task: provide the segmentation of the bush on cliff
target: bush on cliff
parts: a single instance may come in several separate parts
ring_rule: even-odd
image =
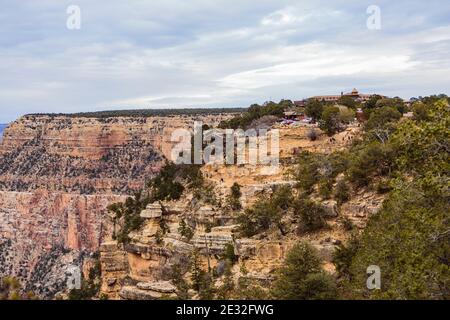
[[[242,213],[238,215],[237,220],[240,225],[240,230],[243,235],[249,237],[253,236],[261,232],[268,230],[270,227],[275,226],[284,234],[284,227],[281,220],[287,211],[291,206],[293,199],[292,193],[290,188],[286,186],[277,189],[269,199],[261,198],[250,208],[247,209]]]
[[[174,163],[170,162],[166,162],[165,166],[161,169],[157,176],[150,180],[148,186],[151,191],[151,198],[152,202],[166,200],[176,200],[180,198],[184,190],[183,185],[175,180],[176,176],[178,172],[177,167]]]
[[[16,278],[12,277],[2,277],[4,278],[0,278],[0,300],[21,300],[22,298],[20,294],[21,287],[20,283]]]
[[[188,241],[188,242],[192,239],[194,235],[194,231],[189,227],[185,221],[186,220],[181,220],[179,224],[178,231],[182,237]]]
[[[271,291],[272,296],[276,299],[283,300],[324,300],[335,299],[337,296],[336,286],[333,278],[322,270],[320,259],[317,252],[312,246],[305,242],[299,242],[288,253],[283,266],[279,270],[275,281],[272,286]]]
[[[350,189],[348,185],[345,180],[341,180],[337,182],[336,188],[334,193],[334,197],[339,205],[341,205],[346,202],[350,199]]]
[[[223,256],[222,254],[222,259],[228,262],[232,265],[236,263],[238,261],[238,257],[235,253],[235,248],[233,244],[234,243],[227,243],[225,246]]]
[[[330,183],[334,183],[336,176],[346,171],[349,165],[349,157],[347,153],[343,152],[336,152],[329,155],[311,153],[313,152],[304,151],[295,157],[296,164],[291,171],[292,176],[297,182],[296,187],[302,192],[308,195],[314,191],[314,186],[320,181],[327,185],[326,187],[330,188]]]
[[[185,190],[185,186],[195,191],[201,190],[204,183],[204,179],[200,170],[200,166],[196,165],[183,165],[185,164],[178,165],[172,162],[167,161],[156,177],[152,178],[147,185],[151,192],[151,202],[167,200],[179,200]]]
[[[448,198],[442,191],[442,186],[434,184],[439,182],[430,180],[408,185],[401,183],[398,189],[392,192],[380,212],[370,218],[369,222],[360,239],[360,244],[356,247],[350,244],[341,253],[339,257],[341,262],[337,264],[339,273],[347,278],[347,286],[353,293],[355,298],[390,299],[450,299],[450,225],[448,219],[448,213],[450,209]],[[366,289],[365,282],[367,280],[366,269],[370,265],[380,266],[382,274],[381,290],[370,291]],[[344,256],[348,260],[342,263]]]
[[[230,191],[230,195],[227,198],[227,203],[231,210],[239,210],[243,207],[242,206],[240,199],[242,195],[241,188],[239,184],[235,182],[232,186]]]
[[[130,240],[128,235],[131,231],[138,230],[144,222],[144,219],[140,217],[140,213],[148,205],[150,201],[148,197],[143,197],[141,192],[137,192],[133,198],[129,197],[123,204],[122,202],[113,204],[108,206],[108,210],[114,213],[113,224],[114,222],[114,231],[113,238],[117,239],[118,243],[128,243]]]
[[[200,300],[210,300],[214,299],[215,295],[216,288],[214,287],[213,278],[211,272],[206,272],[202,267],[200,253],[198,249],[194,249],[191,255],[191,276],[192,288],[198,293]]]
[[[348,172],[349,181],[356,185],[354,186],[361,187],[368,186],[374,179],[386,176],[390,176],[395,168],[395,160],[396,152],[394,146],[390,144],[384,144],[377,141],[365,143],[352,149],[353,156],[351,160]]]
[[[327,226],[324,216],[325,214],[325,210],[321,204],[307,198],[299,197],[294,203],[294,214],[299,220],[299,232],[309,232],[316,231],[323,228]]]
[[[178,298],[182,300],[185,300],[190,299],[189,291],[190,287],[189,283],[185,280],[184,275],[186,272],[182,266],[178,264],[171,265],[170,276],[171,281],[176,288],[176,293]]]

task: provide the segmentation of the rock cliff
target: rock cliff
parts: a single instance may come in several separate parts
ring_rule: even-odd
[[[187,280],[192,276],[188,266],[192,259],[193,252],[199,251],[201,265],[205,270],[212,269],[215,274],[223,271],[225,267],[224,254],[230,244],[237,261],[232,268],[233,280],[236,284],[243,279],[258,283],[265,288],[273,280],[276,270],[282,265],[288,251],[300,240],[306,240],[317,250],[324,264],[324,269],[331,273],[335,272],[332,258],[334,250],[349,237],[350,233],[341,221],[348,221],[358,228],[364,228],[367,218],[378,210],[383,200],[383,196],[368,190],[360,192],[342,206],[338,206],[336,201],[316,199],[323,208],[323,215],[328,227],[316,232],[299,234],[296,230],[295,221],[285,220],[285,235],[274,229],[249,238],[240,235],[237,214],[252,206],[259,197],[268,198],[274,191],[283,186],[292,189],[297,184],[288,173],[292,167],[290,160],[297,153],[304,150],[325,154],[345,149],[358,134],[358,127],[353,127],[335,136],[333,140],[321,134],[314,143],[307,138],[308,127],[280,128],[281,157],[285,160],[277,170],[268,170],[263,166],[239,165],[207,165],[202,167],[202,173],[207,183],[213,186],[213,193],[216,201],[200,200],[190,192],[186,192],[180,200],[150,204],[139,214],[145,221],[140,229],[130,234],[131,242],[123,246],[114,241],[106,242],[101,248],[102,276],[102,292],[114,299],[153,299],[164,296],[164,292],[150,292],[142,289],[142,283],[158,283],[169,281],[173,286],[178,280],[174,279],[171,269],[175,266],[186,272],[184,275]],[[236,182],[240,184],[242,209],[237,212],[226,208],[225,204],[231,185]],[[180,228],[182,221],[192,230],[192,237],[187,238]],[[198,298],[195,292],[190,292],[190,298]],[[166,230],[161,234],[163,224]],[[218,279],[217,287],[222,283]]]
[[[174,297],[177,288],[173,282],[173,266],[179,267],[189,276],[188,266],[194,252],[199,253],[199,263],[205,268],[221,272],[225,269],[223,255],[231,244],[237,261],[232,270],[234,279],[249,279],[265,286],[272,280],[276,269],[280,267],[289,249],[300,239],[308,240],[318,251],[324,262],[324,268],[333,273],[331,257],[336,246],[349,236],[340,222],[345,218],[359,228],[364,228],[367,217],[378,209],[383,197],[372,192],[362,192],[338,209],[334,201],[323,202],[328,228],[319,232],[300,236],[295,232],[292,221],[284,221],[288,232],[284,236],[277,230],[246,238],[238,235],[237,213],[224,207],[232,184],[236,182],[242,186],[241,211],[252,206],[259,197],[268,196],[281,186],[293,188],[296,182],[288,175],[292,157],[304,150],[325,154],[346,148],[358,134],[358,127],[352,127],[330,139],[321,133],[314,142],[307,138],[309,127],[288,128],[280,127],[281,166],[274,171],[262,166],[240,165],[205,165],[201,170],[206,184],[211,187],[210,194],[201,200],[189,190],[179,200],[151,203],[139,215],[144,221],[143,226],[129,234],[130,242],[123,245],[114,240],[115,227],[106,207],[113,203],[122,202],[135,191],[142,189],[146,181],[159,172],[166,158],[170,156],[173,144],[170,140],[171,133],[178,128],[192,128],[195,119],[213,126],[231,115],[211,115],[204,114],[196,116],[128,117],[97,118],[41,115],[24,116],[6,128],[0,148],[0,276],[9,275],[17,277],[26,290],[32,290],[42,298],[51,298],[64,289],[70,265],[77,265],[85,272],[95,252],[100,251],[101,279],[101,293],[113,299],[154,299]],[[179,229],[182,222],[193,232],[188,239]]]
[[[123,200],[135,191],[142,188],[146,180],[159,171],[165,156],[169,156],[172,146],[170,136],[174,129],[192,127],[194,119],[213,126],[230,115],[213,115],[91,118],[85,117],[38,115],[23,116],[5,130],[0,146],[0,277],[8,275],[17,277],[25,289],[32,290],[42,298],[51,298],[64,287],[68,265],[74,264],[82,267],[84,259],[98,250],[101,242],[111,231],[110,221],[106,216],[106,208],[109,204]]]

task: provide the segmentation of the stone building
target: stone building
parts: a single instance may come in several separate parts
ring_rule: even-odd
[[[303,106],[305,105],[307,100],[311,99],[315,99],[320,101],[331,102],[336,102],[342,97],[350,97],[359,102],[365,102],[369,100],[371,96],[375,95],[377,94],[367,94],[361,93],[355,88],[350,92],[346,93],[342,92],[341,93],[340,95],[324,95],[314,96],[304,100],[293,102],[298,106]],[[380,95],[384,98],[386,98],[386,96]]]

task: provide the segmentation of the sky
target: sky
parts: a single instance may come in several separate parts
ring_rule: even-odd
[[[319,94],[337,94],[356,88],[365,93],[377,93],[406,98],[450,92],[450,0],[411,1],[315,0],[270,0],[146,0],[70,0],[0,0],[0,123],[7,123],[26,113],[72,112],[137,108],[242,107],[271,100],[289,99],[296,100]],[[367,21],[373,21],[373,11],[366,11],[373,4],[380,9],[380,28],[368,28]],[[67,11],[72,4],[80,10],[79,21],[73,11]],[[80,29],[67,27],[68,22],[80,21]]]

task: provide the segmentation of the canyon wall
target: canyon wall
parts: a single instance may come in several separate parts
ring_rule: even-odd
[[[25,289],[32,290],[43,298],[50,298],[64,287],[68,267],[73,264],[82,266],[84,259],[97,251],[102,240],[111,230],[111,223],[106,208],[109,204],[123,200],[134,191],[141,189],[147,180],[157,173],[172,150],[171,133],[178,128],[192,128],[194,120],[202,121],[206,124],[213,125],[230,116],[226,114],[190,116],[87,118],[81,117],[38,115],[25,116],[10,125],[4,132],[0,148],[0,277],[8,275],[17,277]]]
[[[340,205],[333,199],[323,199],[315,191],[312,199],[322,207],[325,227],[313,232],[301,232],[299,218],[292,212],[283,215],[280,222],[281,227],[274,225],[264,231],[248,237],[240,232],[240,214],[260,200],[270,198],[272,194],[283,187],[293,190],[299,182],[291,175],[295,164],[295,155],[303,151],[308,151],[324,155],[347,149],[354,139],[358,139],[360,131],[357,125],[350,126],[331,139],[314,126],[307,125],[299,127],[277,125],[280,135],[280,165],[277,169],[261,165],[234,165],[212,164],[204,165],[201,170],[205,183],[197,190],[186,189],[179,200],[154,202],[139,214],[145,221],[139,228],[129,234],[130,241],[125,243],[106,237],[100,248],[101,276],[101,293],[111,299],[144,300],[175,297],[197,299],[201,298],[199,290],[184,291],[182,278],[185,282],[193,281],[194,265],[205,271],[210,270],[214,277],[212,286],[219,290],[223,284],[226,271],[236,289],[240,283],[267,289],[275,278],[277,270],[282,266],[289,250],[300,241],[306,241],[314,247],[323,263],[323,269],[332,274],[336,271],[332,259],[335,249],[349,238],[352,233],[365,227],[368,217],[378,210],[384,198],[372,190],[362,190],[344,205]],[[234,183],[239,183],[241,194],[239,200],[241,208],[233,209],[227,204],[230,194],[230,189]],[[307,136],[312,127],[319,136],[312,142]],[[211,191],[205,197],[200,194],[209,187]],[[352,225],[350,232],[345,221]],[[235,256],[230,264],[230,255]],[[190,230],[190,235],[186,231],[186,225]]]

